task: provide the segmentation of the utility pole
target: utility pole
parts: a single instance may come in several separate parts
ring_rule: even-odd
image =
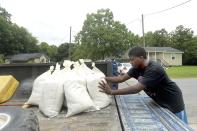
[[[72,27],[70,25],[70,36],[69,43],[71,43],[71,33]]]
[[[70,25],[70,35],[69,39],[70,37],[69,42],[69,59],[71,59],[70,54],[71,56],[71,33],[72,27]]]
[[[145,49],[145,40],[144,27],[144,17],[142,13],[142,28],[143,40],[143,46]]]

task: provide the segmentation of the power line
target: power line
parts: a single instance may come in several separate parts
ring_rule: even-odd
[[[169,8],[158,11],[146,14],[143,15],[146,16],[147,16],[156,14],[164,12],[175,8],[185,4],[191,1],[192,0],[187,0],[189,1],[186,1],[177,5],[173,6]],[[137,18],[127,23],[126,25],[128,25],[137,21],[141,21],[141,19],[139,18]]]
[[[164,12],[172,9],[178,7],[187,3],[191,1],[192,0],[187,0],[189,1],[186,1],[177,5],[171,7],[163,10],[151,13],[147,14],[146,15],[146,16],[151,15],[152,15]],[[142,28],[143,36],[144,48],[145,46],[145,42],[144,29],[144,18],[142,13]]]
[[[141,21],[140,18],[137,18],[127,23],[126,25],[133,23],[137,21]]]
[[[191,1],[192,0],[187,0],[189,1],[186,1],[177,5],[171,7],[166,9],[154,12],[146,14],[144,15],[147,16],[152,15],[164,12],[175,8],[185,4]]]

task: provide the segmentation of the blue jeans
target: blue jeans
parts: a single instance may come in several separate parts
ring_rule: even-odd
[[[180,112],[174,114],[176,115],[176,116],[181,119],[184,123],[188,124],[187,115],[185,109]]]

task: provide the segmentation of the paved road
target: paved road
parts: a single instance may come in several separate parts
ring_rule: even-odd
[[[175,81],[182,91],[184,99],[185,104],[186,106],[186,110],[188,117],[188,119],[190,127],[191,127],[195,130],[197,130],[197,78],[192,78],[188,79],[176,79],[172,80]],[[136,80],[131,79],[126,82],[127,83],[130,85],[134,84],[135,82],[136,84]]]
[[[197,130],[197,78],[193,78],[189,79],[174,79],[174,80],[178,85],[181,89],[183,94],[184,100],[186,106],[186,110],[188,117],[189,124],[193,129]]]

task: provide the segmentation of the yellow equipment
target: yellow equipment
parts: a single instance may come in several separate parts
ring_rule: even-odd
[[[2,103],[10,99],[14,93],[19,84],[19,82],[11,75],[7,75],[5,76],[0,76],[0,103]]]

